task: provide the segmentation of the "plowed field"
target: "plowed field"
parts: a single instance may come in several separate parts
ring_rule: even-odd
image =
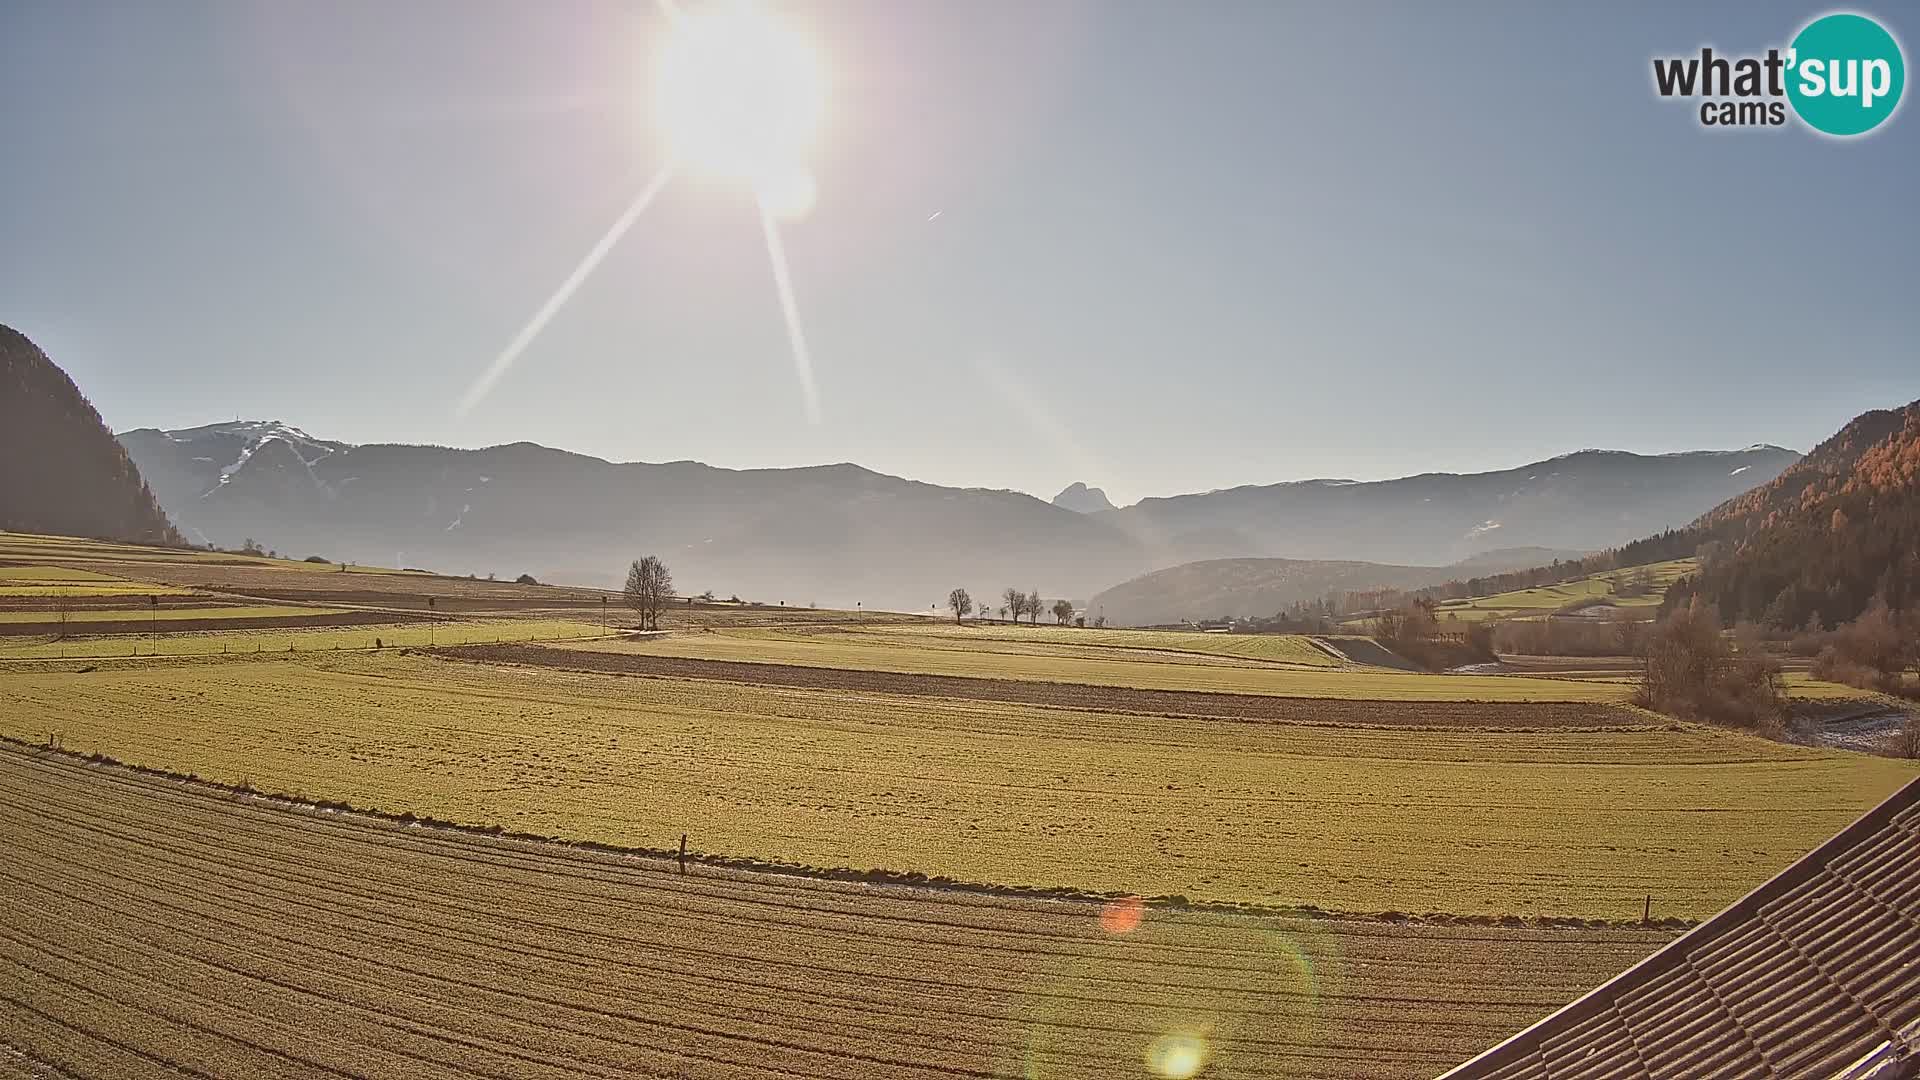
[[[1536,1018],[1665,941],[1652,932],[1407,926],[1368,921],[1278,919],[1147,910],[1137,927],[1091,903],[996,898],[715,870],[677,874],[671,863],[297,809],[73,760],[0,748],[0,1010],[0,1076],[114,1077],[698,1078],[1113,1077],[1171,1075],[1165,1067],[1197,1065],[1207,1077],[1410,1077],[1431,1075]]]

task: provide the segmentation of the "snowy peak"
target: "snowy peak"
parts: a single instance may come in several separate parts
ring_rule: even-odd
[[[182,429],[141,428],[118,435],[119,440],[137,460],[146,463],[149,484],[163,505],[178,509],[231,486],[258,472],[263,477],[246,486],[256,491],[266,483],[264,476],[275,476],[274,486],[283,486],[289,473],[309,488],[318,484],[311,471],[315,463],[350,448],[350,444],[316,438],[280,420],[238,420]]]
[[[237,470],[261,445],[271,442],[281,442],[292,448],[302,461],[309,465],[334,452],[349,448],[349,444],[317,439],[302,430],[279,420],[255,421],[238,420],[193,428],[168,430],[144,429],[126,435],[153,435],[177,445],[195,449],[196,455],[211,458],[227,474]]]

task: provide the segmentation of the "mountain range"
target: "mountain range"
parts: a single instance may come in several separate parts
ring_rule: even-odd
[[[1687,523],[1703,511],[1781,472],[1797,455],[1777,447],[1648,456],[1615,451],[1585,451],[1497,473],[1425,475],[1381,482],[1315,480],[1146,500],[1125,508],[1101,509],[1105,494],[1078,484],[1052,503],[1013,491],[935,486],[847,464],[736,471],[693,462],[617,463],[524,442],[476,450],[332,441],[277,421],[238,421],[188,429],[126,431],[119,440],[189,540],[235,547],[248,538],[286,553],[416,566],[451,572],[533,573],[541,579],[613,586],[632,557],[656,552],[668,561],[683,592],[706,589],[774,602],[927,610],[956,585],[990,596],[1010,585],[1083,601],[1112,583],[1200,559],[1266,557],[1444,567],[1488,549],[1522,547],[1589,551]],[[1351,588],[1391,584],[1391,570],[1382,573],[1343,576]]]
[[[1428,566],[1449,564],[1485,550],[1516,547],[1593,550],[1614,546],[1667,529],[1775,477],[1800,457],[1789,449],[1761,444],[1739,450],[1647,455],[1611,450],[1584,450],[1506,470],[1469,474],[1431,473],[1377,482],[1319,479],[1151,499],[1095,516],[1154,549],[1186,556],[1168,561],[1259,556]]]

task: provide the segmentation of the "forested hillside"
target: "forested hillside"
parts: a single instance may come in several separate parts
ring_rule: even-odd
[[[20,332],[0,324],[0,530],[75,535],[153,543],[177,543],[178,536],[142,480],[138,469],[71,378]]]
[[[1712,510],[1687,528],[1626,546],[1619,555],[1623,565],[1700,552],[1704,558],[1698,574],[1668,590],[1667,605],[1684,604],[1696,594],[1714,603],[1727,620],[1751,619],[1796,629],[1815,617],[1828,626],[1857,617],[1877,595],[1896,609],[1920,606],[1920,400],[1901,408],[1864,413],[1775,479]]]

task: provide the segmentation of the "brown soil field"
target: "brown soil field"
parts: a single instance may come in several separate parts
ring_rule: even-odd
[[[1154,1063],[1209,1077],[1428,1077],[1537,1018],[1653,950],[1669,936],[1647,931],[1402,925],[1377,921],[1261,917],[946,892],[694,866],[682,875],[671,861],[413,825],[242,795],[59,755],[0,750],[0,1076],[73,1077],[676,1077],[680,1078],[1097,1077],[1154,1074]]]
[[[519,664],[601,674],[728,681],[767,686],[1012,703],[1094,711],[1364,727],[1494,728],[1511,730],[1644,728],[1659,722],[1645,714],[1610,705],[1586,703],[1395,702],[1145,689],[1025,680],[981,678],[558,649],[524,645],[476,645],[435,650],[438,655],[486,663]]]

